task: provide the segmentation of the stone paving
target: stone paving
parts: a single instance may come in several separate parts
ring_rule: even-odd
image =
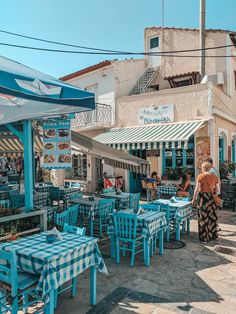
[[[74,300],[69,297],[69,293],[62,294],[59,298],[59,306],[55,314],[104,314],[108,313],[115,314],[121,313],[160,314],[188,313],[195,314],[210,314],[214,313],[225,314],[236,314],[236,257],[215,252],[214,248],[219,245],[236,249],[236,213],[229,211],[220,211],[220,236],[218,241],[214,241],[204,245],[198,241],[197,228],[197,219],[192,219],[191,224],[191,233],[189,237],[185,235],[181,237],[186,246],[180,249],[165,249],[162,257],[156,254],[151,259],[151,265],[148,269],[143,265],[142,256],[136,256],[136,263],[134,269],[129,266],[130,260],[128,256],[122,257],[120,266],[108,257],[104,257],[109,271],[109,275],[98,274],[97,295],[98,304],[93,308],[89,306],[89,271],[79,276],[77,296]]]

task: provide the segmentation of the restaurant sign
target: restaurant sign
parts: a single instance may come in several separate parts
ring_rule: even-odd
[[[71,144],[71,135],[70,120],[57,120],[53,121],[48,121],[44,123],[43,128],[43,152],[44,168],[48,168],[63,169],[72,167]]]
[[[173,103],[168,105],[164,105],[148,107],[139,109],[138,116],[138,123],[141,125],[158,123],[162,123],[173,122],[174,120],[174,107]]]

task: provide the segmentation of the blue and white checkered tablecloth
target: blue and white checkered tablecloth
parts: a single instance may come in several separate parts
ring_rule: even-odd
[[[100,198],[95,197],[95,199],[90,201],[88,197],[84,197],[84,198],[78,200],[77,203],[78,205],[79,203],[79,214],[81,215],[85,215],[89,217],[90,218],[94,219],[95,216],[98,212],[98,206]]]
[[[152,203],[158,204],[161,206],[161,210],[166,211],[166,205],[169,205],[169,218],[172,219],[174,218],[175,219],[179,221],[185,220],[185,219],[190,217],[192,214],[192,206],[191,202],[185,201],[181,201],[171,202],[170,200],[160,199],[155,201]]]
[[[115,209],[118,210],[125,208],[123,207],[127,208],[129,207],[129,203],[130,193],[123,192],[119,194],[116,194],[116,192],[107,192],[109,193],[105,193],[101,194],[101,197],[104,198],[111,198],[115,199]]]
[[[158,186],[157,190],[158,196],[163,195],[170,195],[175,196],[178,190],[178,188],[174,186],[164,185],[160,185],[162,186]]]
[[[157,212],[146,210],[145,210],[143,214],[137,215],[137,228],[138,232],[142,234],[143,236],[149,240],[153,237],[154,233],[155,234],[162,229],[166,230],[167,226],[167,222],[166,220],[165,213],[163,212]],[[114,228],[113,219],[111,219],[108,229],[108,234],[110,235],[115,233]],[[134,214],[134,213],[133,209],[129,209],[127,210],[123,210],[118,213],[121,213]]]
[[[107,269],[98,247],[98,239],[90,237],[77,235],[68,233],[61,233],[63,240],[51,243],[46,242],[46,236],[47,232],[37,234],[1,245],[0,248],[6,251],[10,251],[15,250],[17,255],[17,263],[20,269],[26,272],[40,275],[39,282],[37,287],[37,291],[41,291],[43,296],[47,295],[51,289],[58,289],[63,284],[92,266],[96,266],[103,273],[108,274]]]

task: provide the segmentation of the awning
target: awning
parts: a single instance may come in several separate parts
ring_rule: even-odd
[[[197,130],[203,126],[206,120],[199,120],[195,121],[183,122],[157,124],[153,125],[141,126],[118,128],[114,128],[106,132],[95,137],[94,139],[102,143],[118,149],[132,150],[133,149],[156,149],[164,147],[171,148],[187,146],[187,143],[191,135],[193,135]]]
[[[82,135],[73,131],[72,132],[72,149],[76,150],[77,149],[84,152],[92,155],[96,157],[104,160],[105,164],[113,166],[113,167],[125,169],[139,173],[148,174],[150,165],[148,161],[129,154],[125,152],[109,147],[92,139]]]
[[[71,85],[19,63],[1,56],[0,57],[0,69],[1,73],[0,78],[0,125],[17,121],[29,119],[37,119],[45,117],[54,116],[91,110],[95,109],[95,99],[94,94]]]
[[[149,162],[140,158],[131,155],[125,152],[116,150],[96,141],[92,139],[72,131],[72,150],[76,152],[81,152],[92,155],[103,160],[104,160],[105,164],[113,166],[113,167],[125,169],[139,173],[145,174],[149,173]],[[22,156],[24,151],[23,146],[20,140],[10,132],[6,132],[5,130],[0,133],[0,155],[5,156]],[[38,132],[35,137],[34,146],[35,151],[39,153],[42,152],[42,142],[41,137]]]

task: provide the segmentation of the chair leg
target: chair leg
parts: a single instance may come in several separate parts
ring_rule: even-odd
[[[153,256],[154,254],[154,245],[155,239],[154,241],[155,236],[156,235],[154,235],[151,240],[150,249],[150,256]]]
[[[180,223],[178,222],[176,222],[176,240],[179,241],[180,241]]]
[[[124,258],[125,254],[125,247],[126,243],[124,241],[122,244],[123,249],[122,247],[122,255]]]
[[[12,306],[12,314],[18,314],[18,298],[17,297],[15,298],[14,299]]]
[[[24,313],[28,313],[28,304],[27,306],[28,302],[28,295],[29,294],[25,293],[23,295],[23,309]]]
[[[135,261],[135,246],[136,242],[134,240],[132,244],[132,248],[131,263],[131,267],[134,267]]]
[[[168,228],[166,232],[166,239],[168,243],[170,240],[170,229]]]
[[[149,246],[148,241],[145,237],[144,241],[145,253],[145,266],[149,267],[150,265],[150,244]]]
[[[120,252],[119,241],[120,240],[116,239],[116,263],[119,264],[120,262]]]
[[[164,246],[163,239],[163,230],[160,230],[159,233],[159,255],[163,255]]]
[[[6,314],[6,298],[4,294],[0,291],[0,313],[5,314]]]
[[[71,296],[73,299],[76,295],[76,289],[77,283],[77,279],[75,276],[72,280],[72,283]]]
[[[114,235],[111,235],[110,240],[110,254],[112,259],[116,258],[115,257],[115,239]]]
[[[57,307],[58,295],[58,290],[56,290],[58,289],[54,290],[54,309],[58,308]]]

